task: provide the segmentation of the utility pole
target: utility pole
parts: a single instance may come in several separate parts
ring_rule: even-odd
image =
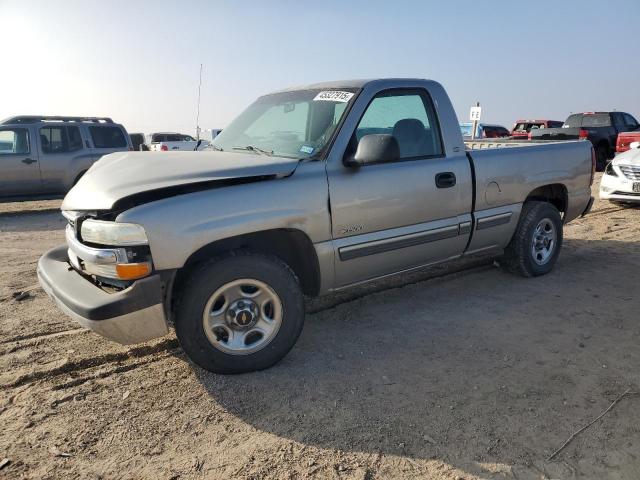
[[[199,122],[200,106],[201,92],[202,72],[203,66],[201,63],[200,65],[199,82],[198,91],[197,110],[196,131],[196,136],[197,136],[196,140],[199,141],[200,139],[200,131]]]

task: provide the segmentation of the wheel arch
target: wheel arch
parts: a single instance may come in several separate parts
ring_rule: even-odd
[[[183,266],[177,272],[171,288],[171,296],[178,291],[187,279],[191,271],[203,262],[232,251],[249,251],[278,257],[291,268],[299,279],[303,293],[310,296],[316,296],[320,289],[320,268],[318,258],[312,242],[304,232],[294,229],[273,229],[240,235],[218,240],[205,245],[190,255]]]
[[[554,183],[540,186],[530,192],[525,199],[524,203],[531,201],[543,201],[553,205],[562,213],[566,213],[568,206],[568,191],[566,185],[559,183]]]

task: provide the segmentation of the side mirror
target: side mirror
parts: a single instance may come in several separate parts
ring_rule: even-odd
[[[194,151],[199,150],[197,149],[201,146],[202,142],[202,139],[199,139],[197,142],[196,147],[195,145]]]
[[[398,141],[394,136],[387,134],[370,134],[362,137],[358,143],[356,154],[344,160],[344,164],[349,167],[358,167],[371,164],[386,163],[397,161],[400,159],[400,150]]]
[[[639,141],[635,141],[635,142],[630,143],[630,149],[636,149],[640,148],[640,143]]]

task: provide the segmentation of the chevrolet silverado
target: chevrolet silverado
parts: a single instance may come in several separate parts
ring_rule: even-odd
[[[41,285],[65,313],[99,334],[126,345],[165,335],[172,324],[183,349],[196,364],[218,373],[246,372],[271,366],[285,356],[299,337],[304,323],[304,296],[322,295],[382,277],[481,252],[495,255],[506,270],[528,277],[547,274],[557,261],[563,238],[563,225],[590,211],[594,156],[589,142],[475,142],[464,144],[455,112],[443,86],[433,81],[413,79],[383,79],[326,83],[285,90],[259,97],[219,135],[205,152],[115,153],[94,164],[65,198],[61,208],[68,221],[65,244],[44,254],[37,267]]]

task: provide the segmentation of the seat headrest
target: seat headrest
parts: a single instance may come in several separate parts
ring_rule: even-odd
[[[394,125],[392,135],[397,138],[400,143],[403,139],[415,141],[418,140],[425,135],[425,128],[423,122],[417,119],[411,118],[400,120]]]

